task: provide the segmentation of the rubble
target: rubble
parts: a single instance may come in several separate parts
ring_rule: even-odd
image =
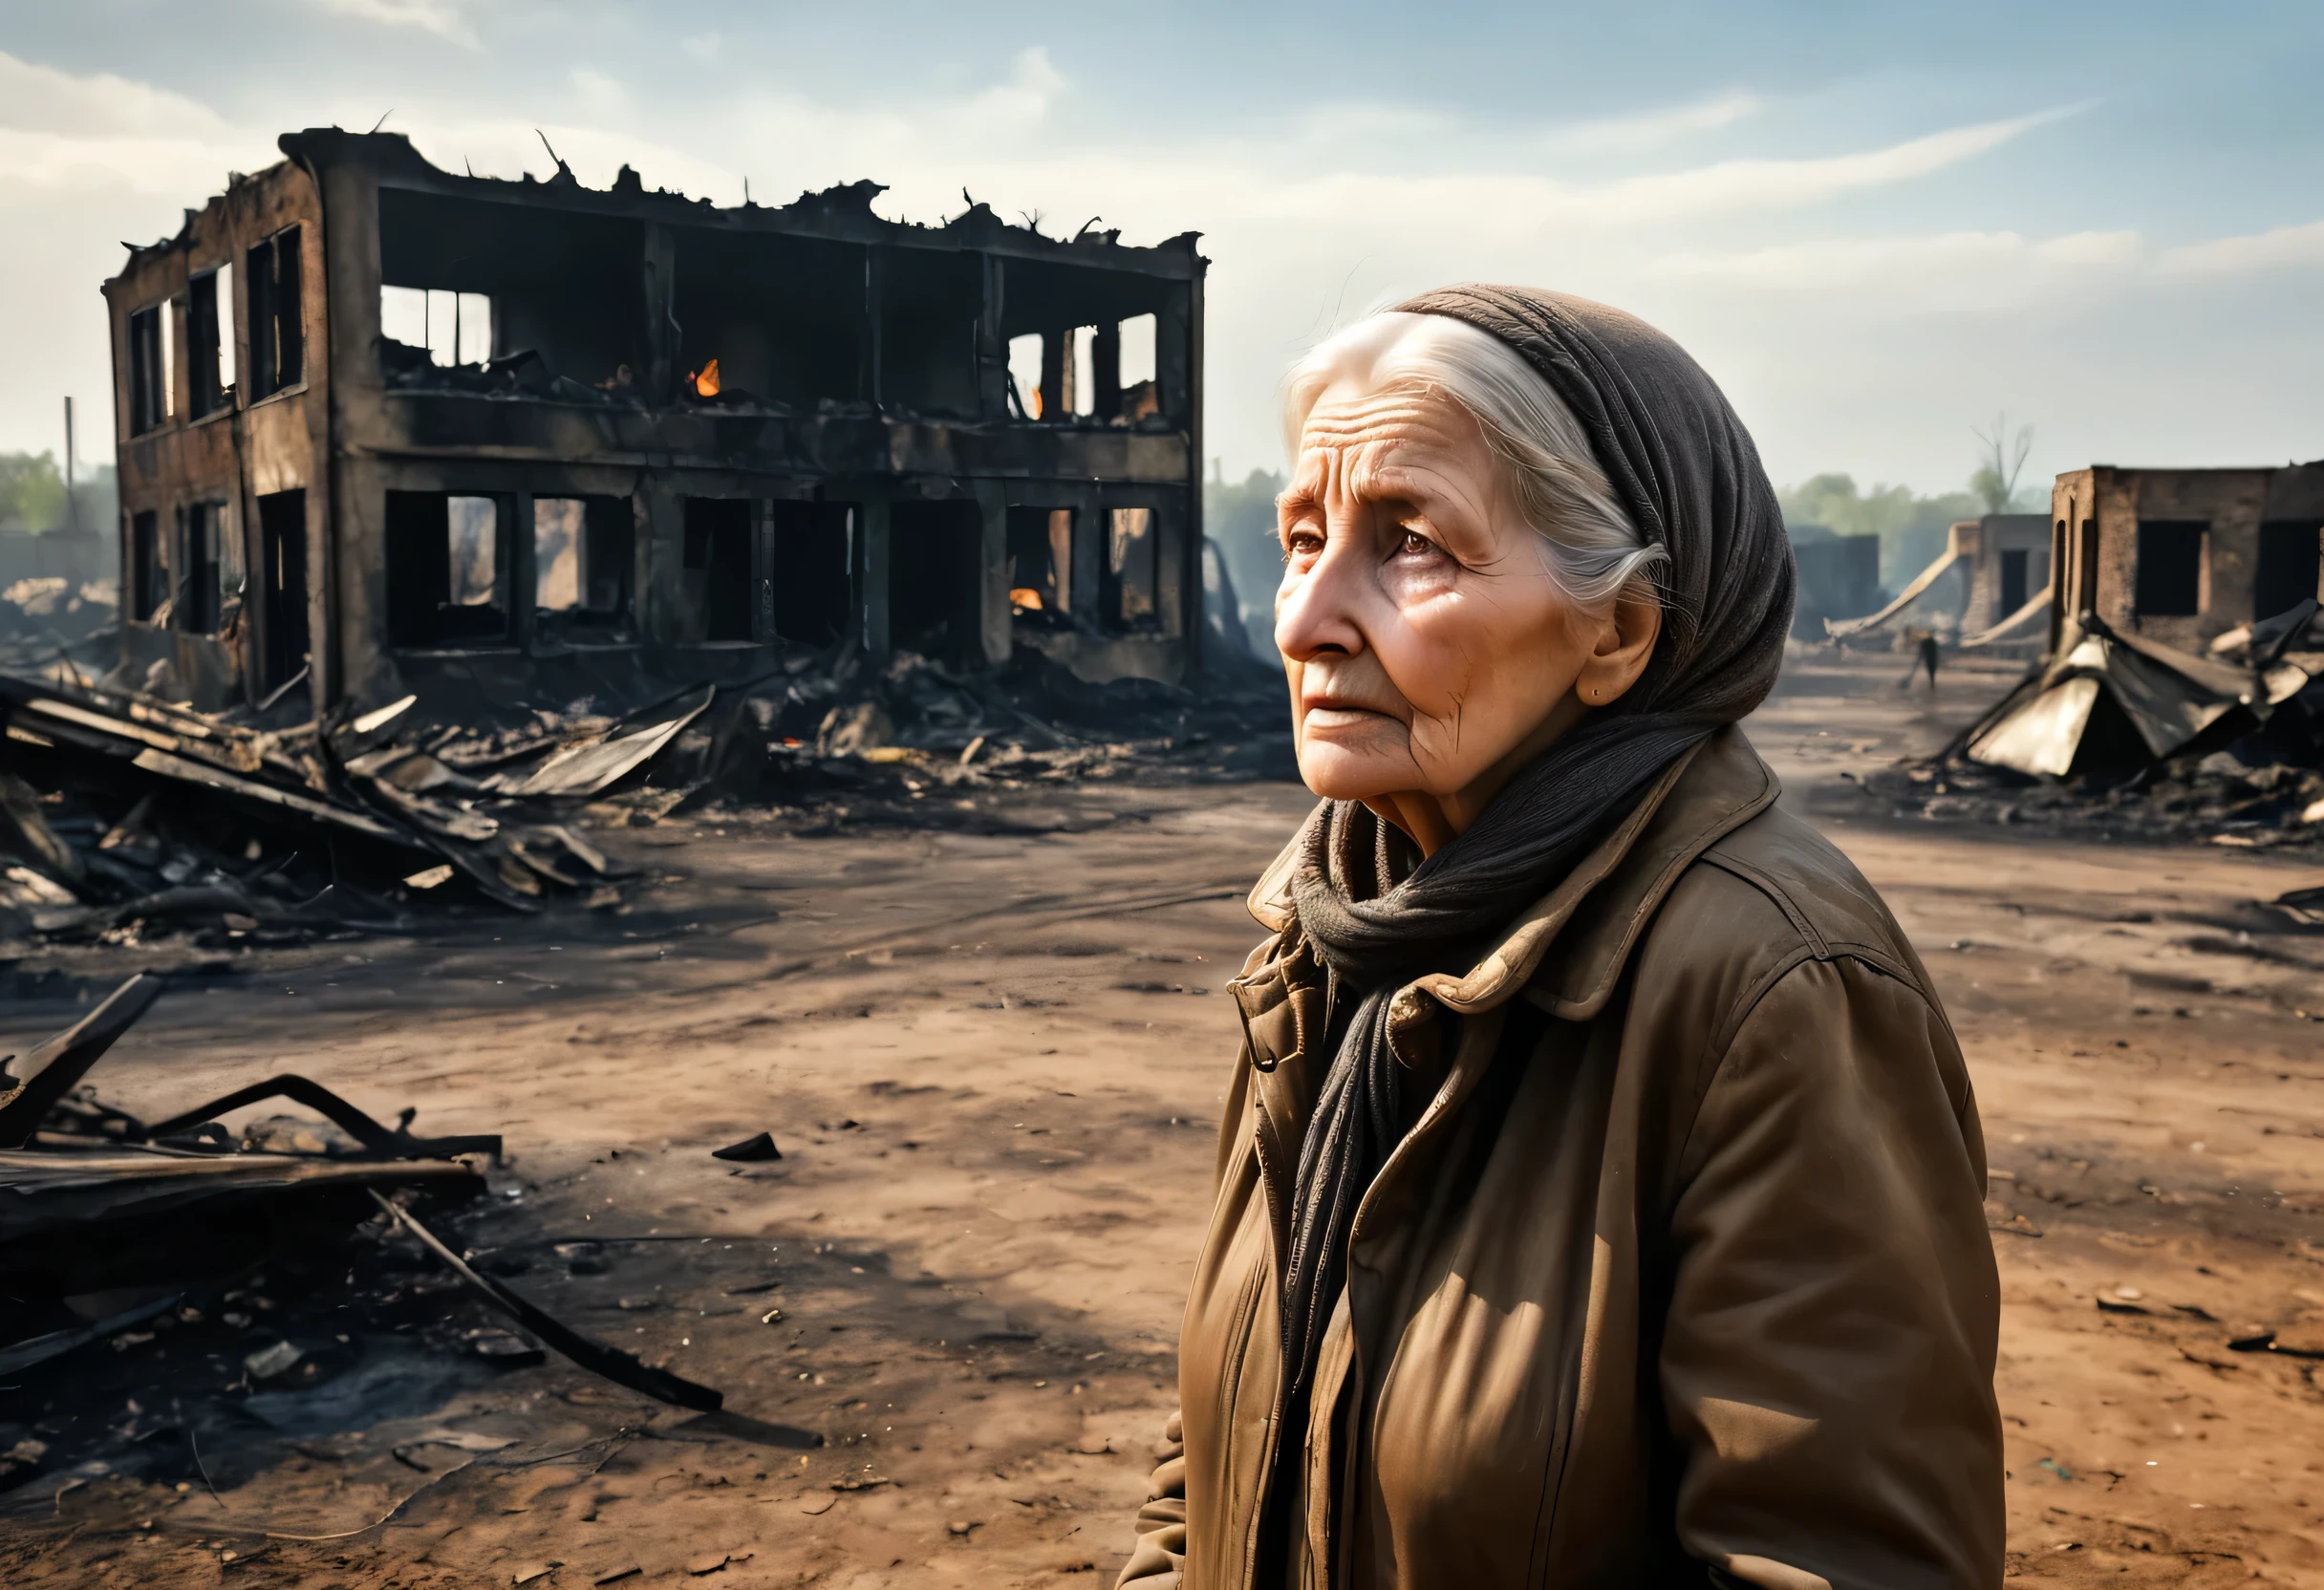
[[[2237,848],[2324,848],[2324,623],[2312,597],[2277,616],[2223,633],[2204,658],[2111,627],[2092,613],[2068,621],[2058,651],[1934,757],[1867,775],[1860,784],[1897,814],[2015,824],[2064,823],[2120,837],[2198,841]]]
[[[453,732],[398,736],[398,710],[270,729],[188,709],[127,689],[0,674],[0,847],[11,852],[0,893],[0,933],[133,944],[147,927],[196,926],[217,943],[407,926],[416,901],[455,874],[496,906],[527,912],[561,894],[612,903],[623,871],[557,817],[563,813],[509,784],[507,758],[494,778],[468,772],[485,761]],[[596,773],[555,780],[555,794],[597,794],[661,746],[691,715],[680,713],[645,730],[649,742],[600,760]],[[549,762],[620,736],[629,724],[574,724],[538,748]]]
[[[632,873],[588,836],[589,827],[653,823],[687,802],[771,807],[809,833],[845,822],[1004,822],[975,804],[1033,784],[1142,777],[1191,780],[1295,776],[1278,679],[1264,674],[1197,691],[1141,677],[1092,685],[1038,651],[1022,647],[1005,669],[962,673],[909,653],[874,672],[852,646],[793,654],[764,677],[662,692],[634,707],[587,697],[561,712],[428,709],[411,695],[368,713],[277,724],[258,710],[205,714],[108,680],[0,673],[0,937],[132,946],[178,932],[209,948],[255,947],[322,935],[400,931],[474,910],[621,909]]]
[[[145,1346],[161,1332],[248,1332],[266,1315],[262,1339],[234,1355],[244,1390],[316,1384],[348,1368],[357,1355],[345,1328],[327,1338],[303,1330],[265,1289],[264,1273],[307,1266],[320,1286],[343,1270],[348,1289],[398,1230],[520,1329],[464,1326],[434,1304],[437,1343],[503,1368],[539,1362],[545,1346],[612,1382],[678,1407],[714,1412],[721,1395],[577,1333],[480,1270],[420,1220],[420,1209],[472,1204],[485,1192],[485,1176],[469,1158],[501,1159],[498,1136],[413,1137],[410,1109],[391,1128],[310,1079],[289,1074],[236,1090],[153,1124],[100,1102],[83,1079],[165,990],[164,978],[136,976],[78,1022],[0,1069],[0,1373],[11,1375],[108,1341],[120,1351]],[[277,1096],[319,1111],[338,1131],[286,1133],[269,1122],[237,1138],[217,1118]],[[39,1472],[48,1447],[34,1439],[7,1450],[0,1490]],[[373,1294],[383,1304],[440,1293],[422,1283]]]

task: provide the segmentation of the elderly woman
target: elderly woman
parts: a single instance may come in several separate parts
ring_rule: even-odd
[[[1777,782],[1735,725],[1774,685],[1792,610],[1793,571],[1775,504],[1751,440],[1711,378],[1657,331],[1603,305],[1530,290],[1471,286],[1429,294],[1339,333],[1292,371],[1285,424],[1297,467],[1279,512],[1286,568],[1277,606],[1302,778],[1323,801],[1251,896],[1269,936],[1232,985],[1247,1036],[1226,1097],[1214,1207],[1183,1325],[1180,1396],[1123,1585],[1518,1590],[1530,1586],[1950,1587],[1999,1583],[2003,1527],[1999,1422],[1991,1388],[1998,1305],[1979,1128],[1962,1056],[1924,968],[1874,890],[1829,843],[1776,806]]]

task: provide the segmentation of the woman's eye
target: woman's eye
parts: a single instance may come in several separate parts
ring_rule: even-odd
[[[1437,549],[1432,542],[1420,532],[1409,529],[1404,532],[1397,549],[1399,556],[1425,556],[1433,554]]]
[[[1283,540],[1285,560],[1299,556],[1315,554],[1321,551],[1323,539],[1312,529],[1294,528],[1285,533]]]

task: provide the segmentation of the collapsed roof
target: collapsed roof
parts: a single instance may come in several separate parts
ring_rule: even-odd
[[[2068,622],[2053,658],[1981,717],[1957,743],[1969,761],[2031,775],[2128,772],[2149,762],[2218,748],[2259,730],[2290,708],[2277,736],[2304,742],[2311,762],[2324,732],[2324,652],[2300,648],[2324,646],[2316,622],[2318,604],[2313,597],[2285,613],[2222,635],[2211,658],[2200,657],[2133,634],[2117,632],[2092,613]]]

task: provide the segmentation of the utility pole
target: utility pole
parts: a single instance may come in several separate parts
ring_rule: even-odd
[[[80,528],[75,483],[74,421],[74,401],[71,396],[65,396],[64,401],[65,448],[64,472],[67,496],[67,513],[66,527],[69,533],[76,535]]]

